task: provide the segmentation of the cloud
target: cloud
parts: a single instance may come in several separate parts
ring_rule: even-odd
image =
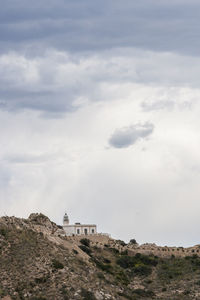
[[[173,109],[175,105],[175,101],[167,100],[165,101],[157,101],[149,102],[151,101],[146,101],[142,103],[141,104],[142,109],[147,112],[150,111],[162,110],[163,109],[171,110]]]
[[[11,164],[38,164],[47,163],[47,162],[55,160],[57,157],[58,156],[47,154],[49,153],[43,154],[35,154],[27,153],[29,154],[24,153],[19,154],[15,153],[17,154],[8,155],[3,158],[3,161],[7,162]]]
[[[184,0],[170,1],[145,0],[137,1],[127,0],[126,2],[113,0],[109,1],[103,0],[99,3],[89,0],[82,1],[80,0],[73,1],[53,0],[50,1],[44,0],[39,4],[35,3],[31,4],[24,0],[16,1],[3,0],[0,15],[1,24],[0,28],[1,42],[1,49],[17,49],[21,48],[38,52],[40,48],[47,49],[51,47],[66,51],[93,51],[119,47],[135,47],[147,50],[160,51],[169,51],[196,55],[198,54],[199,42],[197,38],[199,25],[200,13],[200,6],[199,2],[194,0],[189,2]]]
[[[199,242],[199,197],[198,193],[200,177],[199,168],[200,156],[199,152],[200,72],[199,47],[200,5],[199,0],[185,0],[163,1],[153,0],[128,1],[105,0],[99,1],[87,0],[83,1],[49,0],[30,2],[26,0],[2,0],[0,14],[0,118],[1,122],[0,133],[1,142],[0,153],[0,211],[9,215],[27,216],[34,211],[42,211],[59,224],[62,220],[63,212],[67,210],[72,221],[94,222],[98,224],[99,231],[111,233],[115,238],[126,239],[135,238],[140,242],[156,242],[164,244],[193,244]],[[153,137],[148,144],[148,151],[141,151],[146,141],[153,133]],[[108,151],[104,148],[107,142],[114,150]],[[133,120],[140,120],[139,124],[133,124]],[[127,151],[115,151],[118,147]],[[145,123],[148,119],[152,123]]]
[[[136,143],[137,141],[145,138],[152,134],[154,129],[154,125],[150,123],[146,123],[144,124],[140,124],[132,125],[128,127],[123,127],[125,128],[115,130],[115,131],[111,137],[110,136],[109,143],[110,145],[115,148],[126,148]]]
[[[31,110],[40,112],[42,117],[47,118],[62,118],[66,112],[73,112],[84,105],[93,102],[111,101],[115,99],[124,98],[126,93],[125,85],[134,88],[136,84],[144,86],[161,87],[160,95],[154,100],[150,99],[151,95],[142,103],[142,108],[147,111],[161,109],[165,107],[169,108],[173,106],[168,96],[171,93],[174,98],[174,89],[181,86],[192,87],[198,87],[200,83],[200,65],[199,60],[193,57],[180,56],[168,53],[158,53],[142,51],[135,49],[121,49],[94,54],[80,55],[57,51],[51,49],[44,54],[36,57],[30,57],[18,52],[10,52],[6,54],[0,55],[0,109],[14,112],[24,110]],[[182,98],[189,102],[192,99],[186,99],[182,94]],[[137,101],[136,97],[133,97],[133,101]],[[168,87],[168,92],[165,91],[165,87]],[[181,98],[178,94],[176,98]],[[175,97],[173,101],[178,101]],[[167,93],[166,97],[163,93]]]

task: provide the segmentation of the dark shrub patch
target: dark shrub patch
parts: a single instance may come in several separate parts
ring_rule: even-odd
[[[99,279],[105,279],[105,277],[103,273],[99,272],[98,271],[97,276]]]
[[[82,288],[81,292],[81,296],[84,297],[81,299],[86,300],[96,300],[96,298],[93,293]]]
[[[116,240],[117,244],[118,243],[122,246],[126,246],[127,245],[124,241],[120,240]]]
[[[40,283],[44,283],[48,280],[47,279],[46,277],[37,277],[36,279],[35,277],[35,281],[38,285]]]
[[[117,261],[117,264],[121,266],[123,268],[131,268],[136,266],[137,265],[141,265],[156,266],[158,262],[157,258],[152,256],[142,255],[139,253],[138,252],[135,256],[131,256],[125,255],[121,256]]]
[[[53,258],[52,263],[53,268],[58,269],[63,269],[64,267],[64,265],[62,263],[55,259],[54,260]]]
[[[91,255],[92,252],[91,249],[84,245],[80,245],[79,248],[83,251],[89,255]]]
[[[141,265],[134,267],[134,270],[133,270],[135,274],[140,275],[148,276],[149,275],[152,273],[152,268],[150,266]]]
[[[113,247],[109,248],[109,250],[115,254],[118,254],[119,252],[119,250],[115,248],[111,248]]]
[[[158,262],[158,260],[156,257],[152,256],[143,255],[138,253],[134,256],[121,255],[121,257],[117,259],[116,263],[121,267],[125,269],[129,269],[130,270],[132,275],[137,274],[137,275],[146,276],[150,275],[152,271],[152,266],[156,266]]]
[[[103,258],[103,262],[107,264],[111,263],[111,261],[109,259],[105,258]]]
[[[99,260],[93,257],[92,260],[96,265],[97,267],[103,271],[108,272],[106,273],[111,273],[112,275],[112,266],[109,264],[105,264],[103,263]]]
[[[155,296],[154,292],[150,290],[136,289],[134,291],[133,289],[133,294],[136,294],[141,297],[151,297],[151,298]]]
[[[115,277],[115,278],[123,284],[128,285],[130,282],[127,276],[124,271],[120,271],[122,272],[118,272]]]
[[[78,251],[74,249],[73,248],[73,252],[74,254],[78,254]]]
[[[128,256],[123,256],[119,258],[116,263],[121,266],[121,267],[127,269],[125,268],[130,268],[134,266],[133,259],[132,257]]]
[[[4,236],[6,239],[8,235],[8,230],[7,230],[4,228],[0,228],[0,235]]]
[[[131,239],[129,243],[131,244],[135,244],[133,245],[137,244],[136,240],[135,239]]]
[[[90,240],[86,238],[84,238],[80,240],[80,242],[81,244],[86,246],[89,247],[90,245]]]

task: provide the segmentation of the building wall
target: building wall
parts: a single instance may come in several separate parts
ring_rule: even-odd
[[[73,235],[88,235],[97,234],[97,230],[96,225],[86,225],[77,224],[73,225],[64,225],[63,227],[66,233],[66,235],[70,236]]]
[[[65,229],[66,235],[70,236],[74,234],[75,234],[75,226],[71,225],[64,225],[63,227],[64,231]]]

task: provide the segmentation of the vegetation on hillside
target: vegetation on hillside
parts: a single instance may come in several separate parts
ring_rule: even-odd
[[[176,258],[173,256],[169,258],[160,258],[153,255],[145,255],[138,253],[132,256],[127,250],[121,252],[107,244],[100,247],[91,243],[89,239],[82,239],[77,242],[77,248],[70,249],[66,246],[64,237],[57,237],[54,243],[52,233],[47,234],[46,229],[42,231],[36,230],[32,223],[42,225],[42,216],[39,223],[35,216],[32,216],[33,221],[23,221],[22,225],[9,220],[0,222],[0,299],[9,294],[13,300],[27,299],[38,300],[53,299],[85,299],[89,300],[118,299],[199,299],[200,297],[200,258],[195,255],[182,258]],[[51,233],[51,224],[45,220]],[[118,244],[122,245],[124,243],[120,240]]]

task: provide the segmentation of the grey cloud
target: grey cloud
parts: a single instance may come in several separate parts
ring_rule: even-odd
[[[78,51],[88,51],[120,47],[137,47],[149,50],[164,51],[171,51],[199,55],[198,51],[200,43],[199,38],[197,40],[200,15],[200,3],[197,1],[170,1],[144,0],[138,1],[126,0],[128,1],[102,0],[101,2],[89,0],[81,1],[82,0],[71,1],[53,0],[49,1],[45,0],[39,3],[33,2],[32,4],[24,0],[16,1],[3,0],[1,4],[0,21],[1,50],[10,49],[26,46],[26,51],[28,51],[28,47],[42,47],[47,48],[52,47],[60,49]]]
[[[48,114],[53,118],[62,117],[65,112],[71,112],[75,110],[72,104],[73,100],[73,96],[69,94],[63,94],[58,91],[56,92],[48,91],[44,92],[36,91],[26,91],[15,89],[10,89],[9,91],[5,91],[1,90],[0,93],[0,109],[8,111],[18,111],[26,109],[29,110],[33,110],[42,112],[42,116]]]
[[[125,127],[121,129],[117,129],[110,138],[109,140],[109,144],[113,147],[118,148],[126,148],[136,143],[138,140],[143,139],[147,137],[152,134],[154,129],[154,125],[150,123],[146,123],[144,124],[140,124],[132,125],[128,127]]]
[[[5,55],[0,55],[0,109],[9,111],[32,110],[39,111],[44,118],[60,118],[67,112],[73,112],[79,108],[80,99],[84,99],[85,102],[113,100],[118,97],[118,93],[111,92],[112,85],[119,87],[125,84],[140,84],[162,86],[179,86],[185,85],[195,87],[199,87],[200,81],[200,64],[198,59],[194,58],[169,54],[161,54],[130,49],[119,50],[107,51],[93,55],[72,55],[67,52],[61,52],[53,50],[47,51],[45,55],[39,56],[35,58],[26,56],[16,52],[12,52]],[[158,99],[143,102],[142,109],[146,111],[155,110],[166,108],[171,109],[173,104],[169,97],[174,98],[173,88],[166,99],[165,91],[158,94]],[[159,99],[164,97],[164,101]]]
[[[12,164],[39,164],[48,162],[56,159],[57,158],[55,155],[51,154],[44,153],[42,154],[35,154],[27,153],[29,154],[24,153],[22,154],[14,154],[8,155],[3,158],[3,161]]]
[[[142,102],[141,107],[143,110],[144,111],[148,112],[149,111],[164,110],[162,109],[171,110],[175,107],[175,101],[168,100],[164,101],[161,101],[157,100],[159,101],[149,102],[148,101]]]

